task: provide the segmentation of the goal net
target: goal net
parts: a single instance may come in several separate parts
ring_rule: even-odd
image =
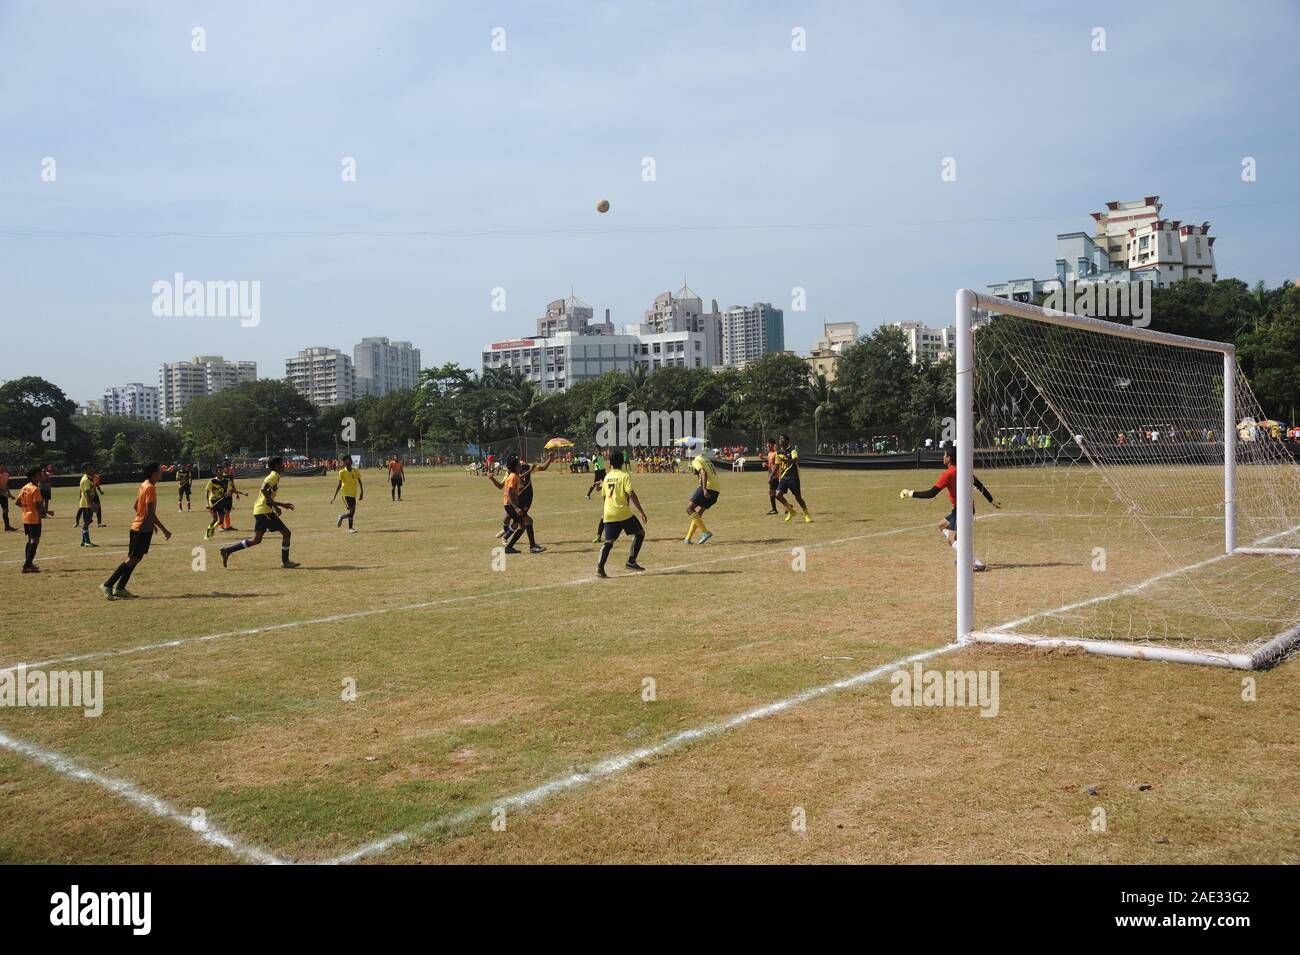
[[[1234,347],[1061,313],[965,291],[958,294],[958,415],[959,491],[978,477],[1005,507],[996,511],[975,493],[976,514],[958,556],[958,631],[962,640],[1079,648],[1098,653],[1256,669],[1271,666],[1296,649],[1300,632],[1300,468],[1236,366]]]

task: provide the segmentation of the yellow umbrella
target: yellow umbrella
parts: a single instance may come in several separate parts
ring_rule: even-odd
[[[559,448],[572,448],[575,444],[571,441],[562,437],[554,437],[544,445],[544,449],[549,450]]]

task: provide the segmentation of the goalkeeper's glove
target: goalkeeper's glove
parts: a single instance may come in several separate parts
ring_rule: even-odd
[[[904,499],[913,497],[914,491],[910,489],[904,489],[900,491],[900,498]]]

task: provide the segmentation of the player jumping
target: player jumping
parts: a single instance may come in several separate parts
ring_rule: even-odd
[[[529,540],[529,553],[541,554],[545,549],[536,543],[533,521],[521,499],[524,481],[521,472],[524,467],[517,456],[511,454],[506,463],[507,474],[504,481],[498,481],[493,473],[488,475],[493,484],[503,490],[503,505],[506,519],[515,530],[503,551],[507,554],[521,553],[514,546],[526,532]]]

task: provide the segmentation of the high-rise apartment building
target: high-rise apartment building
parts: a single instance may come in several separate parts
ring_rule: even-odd
[[[415,388],[419,382],[420,364],[420,351],[409,342],[401,341],[391,342],[385,337],[367,337],[353,348],[353,368],[355,376],[355,393],[357,397],[364,395],[382,396],[392,391]]]
[[[356,396],[353,360],[341,350],[318,346],[301,350],[297,355],[286,360],[286,377],[297,391],[318,407],[329,407],[352,400]]]
[[[139,383],[130,383],[119,387],[112,387],[105,390],[103,401],[103,414],[107,415],[139,418],[157,422],[161,419],[159,387]]]
[[[196,356],[191,361],[165,362],[160,365],[159,382],[160,419],[164,424],[178,421],[184,408],[192,398],[215,393],[244,382],[257,380],[257,367],[254,361],[228,361],[220,356]]]
[[[768,303],[755,303],[747,306],[732,306],[721,313],[722,365],[741,368],[766,354],[785,350],[783,312]]]

